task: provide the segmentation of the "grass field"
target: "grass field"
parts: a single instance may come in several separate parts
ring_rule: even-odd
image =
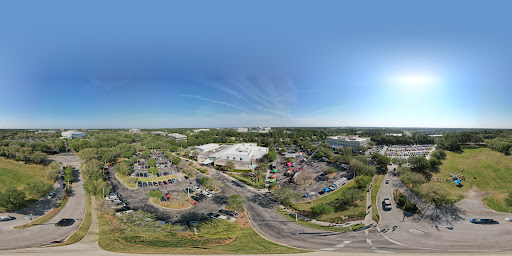
[[[164,202],[161,202],[160,199],[154,198],[150,198],[151,202],[152,202],[162,207],[168,208],[171,209],[187,209],[191,207],[191,204],[187,202],[188,201],[184,199],[172,198],[168,201]]]
[[[99,214],[98,218],[100,229],[99,239],[98,243],[101,248],[108,251],[128,253],[141,253],[146,254],[150,253],[159,254],[222,254],[226,255],[237,254],[278,254],[303,253],[308,251],[288,247],[276,244],[265,239],[260,236],[248,225],[241,225],[234,235],[236,239],[218,244],[204,244],[205,240],[195,240],[190,232],[181,236],[167,236],[164,241],[162,237],[145,237],[144,241],[139,242],[135,241],[126,242],[119,239],[122,238],[129,238],[118,233],[116,218]],[[240,221],[241,217],[239,217],[237,223]]]
[[[21,189],[30,179],[37,180],[46,180],[44,176],[46,172],[44,165],[25,164],[12,160],[0,157],[0,177],[2,177],[0,180],[0,191],[3,191],[6,187],[11,186],[15,186]]]
[[[356,214],[361,212],[365,212],[366,204],[366,190],[361,190],[361,200],[356,203],[356,206],[350,208],[344,211],[336,212],[329,214],[320,215],[317,219],[322,220],[328,221],[330,219],[338,217],[351,215]],[[332,201],[339,197],[347,188],[355,187],[356,183],[354,182],[349,182],[348,184],[341,188],[325,196],[311,201],[312,202],[300,203],[296,205],[300,208],[304,210],[308,210],[312,207],[319,204],[327,204]]]
[[[385,176],[383,175],[376,175],[372,187],[371,195],[372,205],[372,217],[378,224],[380,221],[380,214],[378,217],[378,209],[376,200],[378,192],[381,186]]]
[[[432,174],[435,177],[443,179],[452,177],[451,173],[455,173],[464,175],[466,180],[462,182],[463,186],[459,188],[453,182],[441,183],[451,195],[452,199],[456,199],[462,196],[467,196],[468,192],[475,188],[480,192],[494,193],[485,199],[488,206],[494,210],[511,212],[512,208],[506,206],[503,200],[509,193],[512,193],[512,157],[503,155],[503,154],[492,150],[488,148],[477,148],[475,149],[466,149],[460,154],[447,151],[447,156],[440,168],[440,172]]]
[[[304,226],[313,228],[327,231],[342,232],[348,232],[356,230],[364,226],[364,224],[355,224],[348,227],[340,227],[324,226],[309,222],[304,220],[298,219],[298,222],[295,223],[297,223]],[[295,217],[292,216],[283,210],[278,206],[276,206],[276,210],[283,216],[287,219],[291,221],[296,221]]]

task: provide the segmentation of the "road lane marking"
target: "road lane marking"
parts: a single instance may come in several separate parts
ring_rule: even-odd
[[[331,248],[324,248],[319,250],[329,251],[333,251],[338,248],[342,248],[349,244],[350,243],[352,242],[350,241],[344,241],[344,242]]]
[[[368,244],[372,250],[376,250],[375,245],[374,247],[369,236],[369,234],[368,230],[365,230],[366,240]]]

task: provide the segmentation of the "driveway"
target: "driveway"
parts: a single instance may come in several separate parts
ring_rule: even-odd
[[[63,240],[79,227],[84,215],[85,207],[85,192],[83,188],[83,182],[79,170],[77,178],[73,184],[73,191],[66,205],[56,216],[46,223],[38,226],[24,229],[13,230],[11,227],[28,222],[24,217],[25,215],[21,214],[17,215],[17,221],[0,222],[0,228],[2,233],[0,241],[0,250],[6,250],[40,246],[50,244],[54,242]],[[80,161],[74,154],[61,154],[63,155],[53,156],[52,159],[61,162],[65,165],[71,165],[78,169]],[[71,218],[76,221],[71,225],[66,227],[58,227],[53,224],[64,218]]]

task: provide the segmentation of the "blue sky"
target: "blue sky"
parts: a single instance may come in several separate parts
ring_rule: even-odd
[[[150,1],[90,1],[79,3],[64,1],[32,1],[29,6],[26,2],[12,1],[0,6],[0,89],[2,93],[0,104],[0,128],[137,128],[265,126],[355,126],[512,128],[512,19],[509,13],[511,1],[353,1],[302,2],[298,1]]]

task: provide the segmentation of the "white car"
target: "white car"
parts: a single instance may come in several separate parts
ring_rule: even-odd
[[[15,219],[14,217],[10,216],[6,215],[8,216],[0,216],[0,221],[7,221]]]
[[[505,220],[509,222],[512,222],[512,216],[510,217],[506,217]]]

